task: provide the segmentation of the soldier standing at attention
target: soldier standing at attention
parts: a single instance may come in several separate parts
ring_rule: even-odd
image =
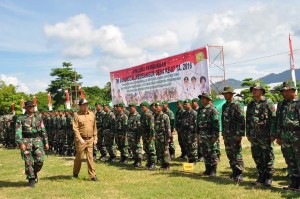
[[[219,113],[212,104],[212,99],[211,95],[207,93],[203,93],[202,95],[198,95],[203,105],[199,109],[197,117],[197,132],[199,136],[200,142],[199,142],[204,159],[206,169],[202,175],[208,175],[212,177],[216,176],[216,173],[218,161],[218,150],[217,141],[219,138]]]
[[[116,119],[115,114],[112,112],[108,103],[104,103],[103,106],[103,107],[105,114],[103,118],[103,130],[105,146],[110,157],[109,158],[107,161],[110,162],[114,162],[116,161],[115,144],[115,125]]]
[[[198,114],[199,108],[200,108],[199,103],[201,103],[199,99],[200,98],[196,98],[192,99],[192,107]],[[197,141],[198,147],[197,151],[198,153],[198,161],[202,162],[204,159],[202,154],[201,149],[199,142],[199,140]]]
[[[175,114],[175,126],[177,133],[178,137],[178,141],[181,149],[181,154],[179,158],[184,159],[186,159],[185,158],[187,154],[185,143],[183,139],[184,138],[183,129],[183,115],[184,111],[183,106],[183,101],[179,100],[177,102],[177,110]]]
[[[276,115],[275,106],[271,99],[264,97],[265,91],[264,87],[259,83],[254,83],[254,85],[250,87],[250,92],[252,92],[254,100],[249,103],[247,107],[246,116],[246,135],[251,144],[251,150],[253,158],[256,164],[256,166],[259,176],[255,183],[262,183],[266,186],[271,186],[272,182],[272,178],[274,171],[274,158],[275,160],[273,149],[271,137],[275,134],[275,127],[274,129],[275,119]]]
[[[158,159],[161,160],[161,169],[166,170],[170,169],[170,160],[169,147],[169,143],[172,137],[170,121],[169,116],[164,113],[163,112],[162,107],[162,103],[161,102],[157,102],[154,104],[156,108],[156,113],[154,117],[155,130],[156,136],[155,141],[156,139],[156,143]]]
[[[143,146],[144,150],[147,155],[147,163],[146,165],[150,170],[155,169],[155,163],[157,159],[156,153],[155,140],[154,120],[154,117],[152,113],[149,109],[149,103],[145,101],[140,104],[142,114],[140,119],[141,125],[141,133],[143,142]]]
[[[277,142],[281,147],[283,155],[288,166],[288,173],[291,180],[291,184],[287,187],[283,187],[286,189],[290,189],[294,190],[295,189],[299,191],[300,181],[300,101],[296,94],[296,88],[293,81],[287,81],[283,83],[281,90],[284,98],[284,101],[278,106],[277,113],[278,122],[277,127],[277,131],[278,133],[275,138],[277,138]]]
[[[37,174],[41,169],[43,165],[44,159],[44,151],[43,147],[45,142],[45,149],[48,150],[49,148],[48,141],[48,137],[42,119],[34,114],[34,110],[35,104],[31,101],[25,102],[25,107],[26,111],[24,115],[18,117],[16,121],[16,127],[15,125],[16,133],[16,141],[21,151],[22,158],[25,162],[25,173],[29,182],[29,187],[34,188],[37,181],[38,183],[38,178]]]
[[[171,159],[174,159],[175,157],[175,146],[173,138],[175,122],[175,117],[173,112],[169,109],[168,105],[168,101],[164,101],[162,102],[163,106],[163,112],[167,115],[168,115],[170,121],[171,129],[171,133],[172,135],[170,139],[169,146],[169,151]]]
[[[74,162],[73,173],[73,178],[77,178],[80,171],[82,161],[84,158],[84,154],[86,153],[89,177],[91,181],[98,181],[95,170],[94,166],[93,153],[93,146],[97,144],[97,134],[96,121],[95,114],[91,111],[88,110],[88,101],[85,99],[81,99],[79,102],[79,106],[80,110],[74,115],[73,124],[73,128],[75,136],[75,143],[76,153]]]
[[[136,104],[134,103],[130,103],[129,105],[130,113],[128,119],[128,135],[127,133],[128,140],[128,144],[133,153],[134,164],[132,164],[136,167],[141,167],[142,155],[142,149],[140,141],[141,137],[141,127],[140,116],[136,109]]]
[[[224,141],[225,149],[229,162],[231,168],[233,172],[230,177],[236,181],[242,181],[243,179],[242,172],[244,168],[244,164],[242,156],[242,148],[241,141],[243,136],[245,136],[245,122],[244,113],[241,105],[239,101],[234,100],[233,96],[235,93],[232,87],[224,87],[222,94],[227,102],[222,106],[222,134]]]
[[[97,102],[95,104],[96,113],[95,114],[96,118],[96,122],[98,134],[98,142],[97,147],[100,152],[101,155],[99,159],[101,161],[105,161],[106,159],[107,154],[104,141],[103,124],[103,120],[105,113],[102,109],[101,103]]]
[[[197,140],[198,138],[196,129],[197,123],[196,124],[197,118],[197,114],[195,110],[193,110],[191,106],[192,102],[192,101],[188,99],[184,101],[184,105],[183,105],[185,110],[182,115],[183,121],[183,139],[186,146],[186,149],[189,163],[193,163],[196,164],[197,156],[198,145]]]

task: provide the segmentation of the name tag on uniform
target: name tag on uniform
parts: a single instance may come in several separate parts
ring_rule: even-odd
[[[194,169],[194,164],[192,163],[183,163],[183,170],[186,171],[193,171]]]

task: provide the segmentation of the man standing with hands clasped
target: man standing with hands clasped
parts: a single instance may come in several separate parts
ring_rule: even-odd
[[[76,153],[74,162],[73,173],[73,178],[77,178],[80,171],[82,161],[84,157],[84,153],[86,153],[88,169],[89,177],[91,181],[98,181],[95,170],[94,166],[93,153],[93,146],[96,146],[97,142],[97,132],[95,114],[91,111],[88,110],[88,101],[85,99],[81,99],[79,102],[79,106],[80,110],[74,115],[73,125],[73,129],[75,134],[75,143]]]

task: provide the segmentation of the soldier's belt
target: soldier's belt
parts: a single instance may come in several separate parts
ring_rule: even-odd
[[[23,138],[36,138],[41,136],[40,133],[29,133],[23,132],[22,135]]]

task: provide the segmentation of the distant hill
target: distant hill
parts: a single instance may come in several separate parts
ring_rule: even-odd
[[[226,81],[226,86],[230,86],[234,88],[235,89],[242,88],[241,85],[242,81],[237,80],[233,79],[229,78],[231,79],[224,80]],[[213,83],[215,84],[210,86],[214,89],[212,90],[216,90],[216,86],[219,89],[223,89],[223,86],[221,81],[215,83]]]
[[[262,83],[268,84],[272,83],[281,82],[291,79],[291,72],[290,70],[286,70],[286,71],[279,73],[278,74],[272,73],[261,78],[258,79],[261,80],[264,82]],[[299,82],[300,74],[300,69],[297,69],[295,70],[296,78]]]

